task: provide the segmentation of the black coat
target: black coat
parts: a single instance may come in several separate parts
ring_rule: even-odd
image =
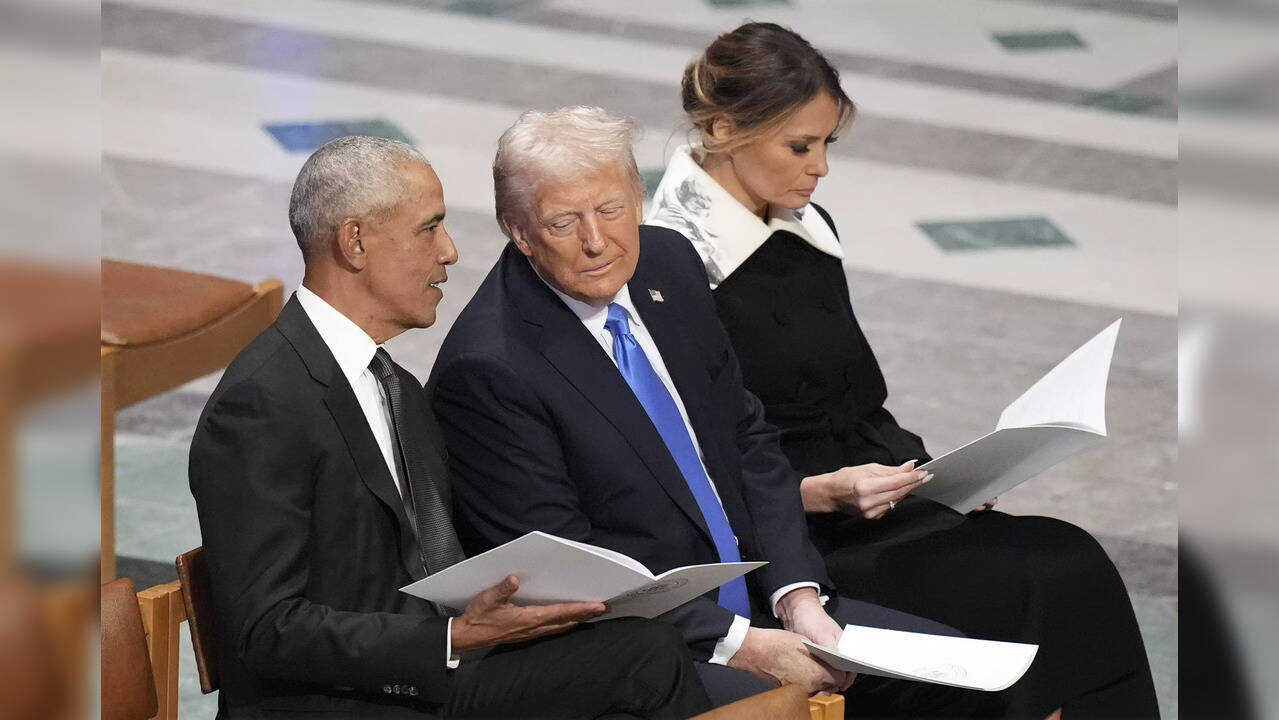
[[[719,561],[713,542],[690,490],[655,427],[612,361],[578,319],[536,275],[526,258],[510,244],[452,328],[441,349],[427,389],[448,446],[459,532],[469,553],[505,542],[534,529],[624,552],[658,573],[677,566]],[[659,349],[685,406],[744,559],[771,562],[747,576],[754,611],[764,613],[770,593],[793,582],[813,581],[829,588],[822,562],[808,538],[796,476],[778,449],[776,431],[764,421],[759,401],[744,389],[738,364],[716,315],[701,262],[682,236],[668,229],[643,227],[637,271],[629,284],[632,299]],[[664,616],[680,628],[696,659],[707,659],[734,617],[708,594]],[[664,302],[656,302],[647,290],[659,290]]]
[[[446,618],[437,616],[429,604],[397,590],[424,574],[398,492],[358,401],[328,348],[294,296],[285,306],[276,322],[242,351],[227,369],[199,421],[190,452],[190,478],[212,582],[220,655],[220,718],[324,710],[361,717],[409,714],[445,701],[449,688],[445,665]],[[416,440],[429,446],[437,478],[445,477],[443,457],[429,430],[424,406],[419,405],[423,425],[415,429]],[[415,379],[398,367],[405,387]]]

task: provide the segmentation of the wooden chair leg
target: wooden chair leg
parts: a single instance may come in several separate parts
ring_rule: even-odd
[[[186,616],[179,581],[169,583],[148,588],[138,593],[138,600],[148,640],[148,646],[156,683],[159,712],[157,716],[158,720],[176,720],[178,709],[178,681],[179,667],[180,625]]]
[[[116,578],[115,529],[114,427],[115,407],[115,352],[104,348],[101,357],[101,413],[100,490],[101,546],[100,550],[101,566],[101,583],[106,583]]]
[[[819,695],[809,698],[810,720],[844,720],[845,708],[845,701],[843,695],[833,694],[831,695]]]

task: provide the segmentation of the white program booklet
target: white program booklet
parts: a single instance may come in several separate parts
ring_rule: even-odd
[[[1018,681],[1030,666],[1038,650],[1038,645],[942,636],[851,625],[846,625],[837,648],[831,649],[804,641],[814,656],[836,669],[892,678],[919,681],[985,691],[997,691],[1005,689]]]
[[[634,616],[652,619],[767,563],[763,562],[742,562],[699,565],[676,568],[655,576],[639,562],[618,552],[535,531],[403,587],[402,591],[456,610],[463,610],[473,597],[512,574],[519,577],[521,586],[511,601],[521,605],[541,605],[567,602],[604,601],[610,609],[595,620]]]
[[[960,512],[966,512],[1015,487],[1068,457],[1099,442],[1106,436],[1105,407],[1106,390],[1113,351],[1121,323],[1121,318],[1083,345],[1050,371],[1003,411],[994,432],[920,466],[934,474],[933,479],[915,490],[913,494],[943,503]]]

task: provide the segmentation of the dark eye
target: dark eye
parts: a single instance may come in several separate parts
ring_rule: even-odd
[[[600,210],[600,214],[607,218],[611,218],[615,217],[621,213],[621,207],[608,207]]]
[[[840,139],[836,136],[831,136],[826,139],[826,144],[829,145],[836,143]]]
[[[805,154],[809,152],[810,146],[806,144],[792,144],[790,147],[793,153],[799,155]]]

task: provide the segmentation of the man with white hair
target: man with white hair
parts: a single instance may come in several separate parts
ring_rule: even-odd
[[[448,446],[462,542],[475,552],[536,529],[626,553],[657,573],[693,563],[764,560],[769,564],[662,617],[682,631],[713,701],[720,704],[788,681],[815,691],[844,691],[855,678],[811,658],[802,639],[833,647],[846,622],[953,634],[944,626],[873,605],[835,597],[824,609],[821,595],[835,595],[817,552],[808,539],[797,476],[778,449],[776,431],[764,422],[761,404],[742,385],[740,369],[716,314],[701,261],[685,238],[664,228],[639,227],[643,185],[631,151],[633,125],[596,107],[525,113],[501,138],[494,166],[497,220],[511,243],[449,332],[427,387]],[[963,714],[956,692],[868,677],[854,686],[871,712]]]
[[[301,167],[288,215],[305,260],[305,278],[276,321],[232,362],[204,410],[191,447],[190,472],[213,589],[220,676],[219,717],[390,717],[591,718],[614,712],[654,718],[682,718],[706,708],[708,703],[679,636],[658,622],[625,620],[578,626],[605,611],[599,602],[521,608],[511,602],[520,584],[514,575],[477,596],[456,618],[397,589],[464,559],[451,520],[449,478],[437,429],[411,375],[392,361],[381,344],[408,329],[431,326],[456,249],[444,226],[445,208],[441,182],[424,158],[403,142],[348,136],[323,145]]]

